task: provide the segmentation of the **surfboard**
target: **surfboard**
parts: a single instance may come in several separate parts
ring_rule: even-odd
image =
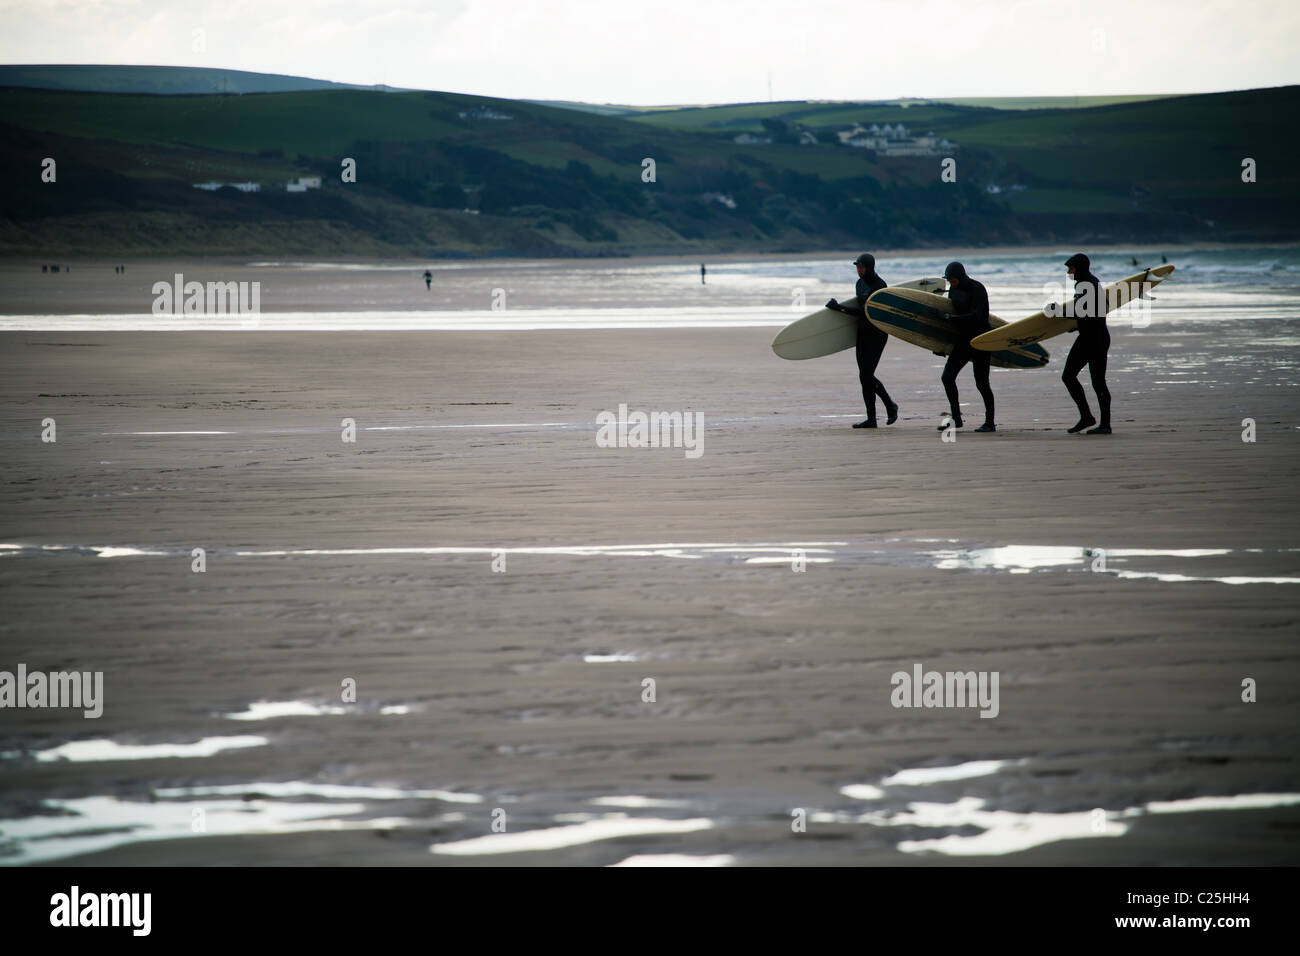
[[[788,325],[777,334],[772,343],[772,349],[780,357],[791,360],[811,359],[835,353],[856,345],[859,317],[823,308]],[[946,286],[943,278],[922,278],[891,287],[933,291],[940,291]],[[861,307],[861,299],[857,296],[842,300],[842,304]]]
[[[1032,315],[977,336],[972,341],[973,347],[989,351],[1029,345],[1074,330],[1077,326],[1076,320],[1062,314],[1050,315],[1040,311]],[[1147,269],[1105,286],[1108,314],[1139,297],[1143,297],[1156,285],[1168,278],[1175,268],[1172,264],[1166,264],[1151,269]],[[1064,304],[1058,312],[1065,313]]]
[[[918,290],[888,288],[874,292],[865,305],[869,320],[880,329],[911,344],[945,355],[950,355],[959,339],[954,322],[943,317],[954,310],[954,306],[948,297]],[[1049,362],[1049,354],[1041,346],[1030,344],[1023,346],[1012,346],[992,352],[991,359],[993,365],[1004,368],[1027,369],[1041,368]],[[990,324],[996,328],[1008,324],[999,317],[990,314]]]

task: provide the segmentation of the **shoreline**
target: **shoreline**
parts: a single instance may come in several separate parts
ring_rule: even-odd
[[[57,257],[59,266],[68,263],[86,266],[175,262],[190,262],[248,266],[258,262],[271,261],[283,266],[301,263],[341,265],[405,265],[451,269],[478,266],[521,264],[543,264],[558,267],[582,267],[597,262],[634,261],[647,264],[699,264],[703,255],[705,262],[790,261],[820,260],[847,257],[850,263],[862,249],[832,249],[795,252],[761,252],[621,254],[574,257],[534,257],[480,256],[419,258],[405,256],[343,257],[272,253],[235,256],[128,256],[116,259],[103,256],[36,257],[25,254],[0,254],[0,272],[17,263],[39,266]],[[1282,241],[1238,241],[1121,244],[1084,243],[1094,254],[1148,253],[1161,254],[1263,248],[1287,250],[1300,248],[1300,240]],[[872,250],[877,258],[907,258],[1054,254],[1073,245],[1062,242],[1017,245],[886,248]]]
[[[215,304],[185,317],[194,325],[224,327],[237,312],[217,297],[216,284],[237,283],[251,314],[301,316],[288,327],[311,328],[310,315],[323,316],[322,327],[331,327],[344,312],[400,325],[423,314],[431,326],[466,323],[468,317],[482,318],[482,324],[520,327],[532,312],[549,323],[557,311],[571,311],[573,327],[599,325],[603,314],[612,328],[638,322],[652,326],[668,316],[637,313],[673,309],[691,326],[711,317],[723,326],[758,312],[771,313],[768,324],[780,325],[813,311],[829,297],[851,296],[855,251],[846,251],[707,258],[682,256],[594,259],[491,259],[442,262],[403,259],[203,258],[146,259],[124,263],[100,259],[61,263],[71,272],[42,273],[39,260],[0,260],[0,283],[7,288],[0,315],[26,317],[36,326],[46,316],[84,317],[92,328],[96,317],[141,317],[141,330],[165,324],[175,300],[174,275],[202,284]],[[887,280],[902,281],[922,271],[938,276],[948,259],[964,259],[972,274],[990,283],[993,311],[1005,319],[1041,309],[1044,282],[1061,283],[1067,246],[1013,246],[984,249],[877,250]],[[1242,279],[1242,291],[1261,282],[1277,285],[1296,270],[1298,244],[1287,246],[1094,247],[1088,250],[1106,277],[1129,273],[1128,258],[1141,256],[1153,267],[1162,255],[1193,280],[1187,292],[1217,271],[1216,256]],[[1253,257],[1287,263],[1275,277],[1265,279]],[[159,281],[167,291],[160,315],[152,315]],[[707,282],[701,282],[700,264],[707,268]],[[1170,283],[1173,298],[1186,296]]]

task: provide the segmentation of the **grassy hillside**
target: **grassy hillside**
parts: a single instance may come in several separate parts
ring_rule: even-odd
[[[1088,96],[1062,97],[1034,97],[945,98],[935,101],[941,103],[969,106],[982,106],[1005,110],[1046,109],[1075,109],[1164,99],[1171,98],[1178,94],[1145,94],[1140,95]]]
[[[37,91],[11,88],[0,91],[0,114],[7,123],[26,129],[96,140],[253,153],[274,148],[304,154],[342,153],[357,139],[427,139],[443,137],[453,131],[453,125],[436,117],[420,94],[390,94],[357,90],[333,90],[271,94],[166,96]]]
[[[630,116],[456,94],[336,89],[241,95],[151,95],[0,88],[0,167],[9,186],[0,215],[0,249],[9,254],[113,250],[118,254],[182,252],[462,255],[584,255],[728,249],[786,251],[849,245],[884,246],[998,242],[1295,237],[1293,217],[1300,181],[1287,162],[1299,138],[1285,121],[1300,105],[1300,87],[1069,108],[1003,110],[957,103],[772,103],[640,112]],[[940,182],[938,156],[891,157],[840,145],[833,133],[854,123],[904,123],[915,132],[933,131],[957,143],[958,182]],[[192,182],[261,181],[261,193],[201,192]],[[299,175],[320,175],[324,189],[287,195],[282,184]],[[735,143],[737,132],[766,128],[778,141],[764,146]],[[1245,155],[1258,160],[1261,181],[1243,185],[1239,163]],[[59,162],[57,183],[39,181],[40,160],[48,155]],[[343,157],[357,160],[357,183],[339,180]],[[642,159],[656,160],[656,182],[642,181]],[[800,129],[815,131],[819,145],[796,145]],[[471,115],[484,106],[512,117],[506,120]]]
[[[857,120],[877,121],[885,117],[892,123],[902,118],[920,123],[931,117],[952,115],[953,111],[944,107],[979,107],[998,110],[1076,109],[1170,98],[1169,93],[1120,96],[947,98],[934,100],[912,99],[864,102],[838,101],[820,102],[792,101],[704,106],[657,106],[645,107],[591,104],[562,101],[535,101],[541,104],[632,119],[667,128],[760,131],[762,119],[777,118],[821,127]]]
[[[125,93],[180,94],[279,92],[337,88],[354,88],[353,85],[293,76],[211,68],[193,67],[103,65],[38,65],[1,64],[0,69],[0,87],[22,87],[76,91]]]

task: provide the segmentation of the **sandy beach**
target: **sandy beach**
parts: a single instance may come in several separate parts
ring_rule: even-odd
[[[739,865],[961,864],[1222,865],[1295,864],[1300,807],[1295,709],[1300,686],[1295,347],[1290,323],[1243,319],[1230,339],[1203,322],[1113,330],[1114,436],[1067,436],[1075,414],[1058,376],[1068,336],[1043,372],[994,371],[999,432],[939,437],[941,358],[893,340],[877,373],[903,407],[899,423],[873,432],[848,428],[862,416],[852,351],[804,363],[774,358],[769,328],[510,332],[0,332],[0,441],[3,445],[0,668],[103,671],[104,716],[90,721],[69,710],[5,710],[0,727],[0,827],[12,861],[96,864],[604,864],[675,853]],[[619,408],[702,412],[705,449],[597,447],[595,416]],[[891,674],[923,669],[1000,674],[1000,710],[893,707]],[[151,746],[241,735],[264,740],[202,757],[95,761],[40,759],[37,754],[79,739]],[[238,721],[257,702],[298,702],[324,711]],[[79,832],[58,820],[90,798],[115,798]],[[104,846],[93,831],[113,824],[135,833]],[[201,835],[189,827],[193,809],[205,807],[214,826]],[[1014,850],[1016,830],[1056,835]],[[41,442],[44,418],[57,421],[57,442]],[[1245,678],[1258,682],[1258,702],[1241,701]],[[192,549],[205,548],[206,571],[192,571]],[[343,419],[356,421],[356,442],[340,439]],[[1242,442],[1244,418],[1256,421],[1256,442]],[[968,371],[962,399],[979,403]]]

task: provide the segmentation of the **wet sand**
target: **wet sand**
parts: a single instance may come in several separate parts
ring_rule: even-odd
[[[1127,579],[1079,565],[1024,573],[939,567],[931,551],[1015,545],[1118,549],[1229,549],[1229,555],[1111,561],[1196,577],[1300,576],[1294,488],[1300,460],[1292,350],[1221,341],[1199,326],[1113,334],[1114,436],[1067,436],[1075,415],[1058,377],[1064,341],[1046,372],[994,371],[999,433],[960,432],[954,444],[940,441],[940,358],[893,341],[878,373],[902,405],[902,420],[876,432],[849,429],[860,414],[852,352],[800,364],[771,356],[771,329],[511,333],[4,333],[0,338],[1,542],[158,548],[169,555],[104,557],[70,551],[0,557],[4,599],[0,668],[103,670],[106,704],[99,721],[56,710],[0,710],[0,750],[29,755],[0,760],[3,816],[29,819],[40,801],[105,795],[146,802],[157,789],[295,781],[449,791],[483,800],[363,799],[354,813],[318,797],[323,818],[396,820],[373,829],[137,842],[60,859],[83,864],[611,864],[639,854],[725,855],[740,864],[1295,864],[1298,807],[1122,815],[1157,800],[1297,792],[1297,585]],[[856,816],[967,797],[1015,813],[1109,813],[1110,838],[1082,837],[997,856],[902,852],[900,842],[979,834],[976,826],[877,825]],[[693,832],[618,837],[560,849],[465,856],[429,853],[431,847],[488,835],[496,807],[507,812],[507,835],[613,815],[711,823]],[[1000,672],[1000,713],[891,707],[891,673],[924,669]],[[832,564],[748,564],[741,558],[509,553],[509,548],[649,544],[796,544],[834,541]],[[703,411],[706,450],[597,448],[595,416],[618,408]],[[78,738],[146,744],[257,733],[270,743],[202,758],[86,763],[35,761],[29,754]],[[840,792],[909,769],[987,760],[1019,761],[968,780],[883,788],[874,800]],[[358,684],[347,713],[241,722],[222,717],[261,700],[338,705],[341,680]],[[506,572],[493,572],[491,554],[234,554],[239,550],[506,548]],[[623,809],[589,801],[631,795],[674,804]],[[1263,323],[1241,329],[1246,343],[1280,332]],[[1258,703],[1240,702],[1242,678],[1259,681]],[[805,833],[791,832],[792,808],[813,813]],[[193,547],[208,548],[206,573],[190,572]],[[57,443],[38,440],[44,417],[57,419]],[[341,419],[357,420],[356,444],[340,441]],[[1242,418],[1257,420],[1258,442],[1242,443]],[[629,655],[633,662],[585,663],[586,655]],[[1179,385],[1190,355],[1209,364]],[[643,679],[656,680],[657,701],[642,702]],[[967,371],[962,397],[979,402]]]

